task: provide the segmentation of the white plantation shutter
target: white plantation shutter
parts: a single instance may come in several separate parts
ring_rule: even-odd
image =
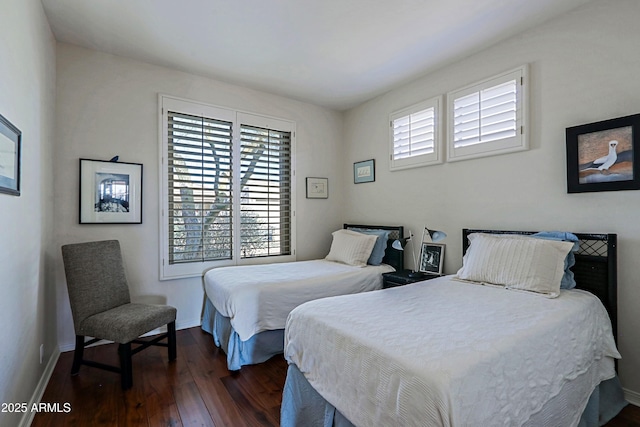
[[[449,113],[448,160],[451,161],[523,150],[529,148],[524,134],[525,126],[526,67],[521,68],[467,87],[448,93]]]
[[[291,133],[241,124],[241,178],[242,182],[240,208],[241,212],[240,226],[241,246],[241,257],[246,258],[279,255],[287,255],[291,253],[290,241],[291,229],[290,219],[291,207],[291,150]]]
[[[517,110],[516,81],[511,80],[500,85],[494,86],[454,100],[454,144],[455,148],[516,136],[517,121],[516,110]]]
[[[434,151],[435,127],[435,115],[433,107],[402,117],[393,121],[394,141],[394,149],[393,158],[396,160],[418,155],[431,153]]]
[[[441,162],[440,149],[440,119],[440,96],[390,114],[390,170],[396,170],[427,165]]]

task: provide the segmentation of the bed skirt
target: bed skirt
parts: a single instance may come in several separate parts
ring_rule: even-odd
[[[284,329],[268,331],[265,331],[255,335],[246,341],[241,341],[237,333],[234,331],[229,318],[223,316],[217,312],[210,300],[206,297],[205,308],[201,327],[204,331],[213,335],[214,343],[226,353],[227,357],[227,365],[229,370],[234,371],[239,370],[242,366],[247,365],[261,363],[269,359],[275,355],[283,353],[284,341]]]
[[[313,427],[354,427],[354,425],[320,395],[309,383],[304,376],[294,364],[290,364],[288,368],[281,408],[281,427],[294,427],[298,426]],[[622,388],[617,377],[604,381],[597,387],[591,395],[577,427],[594,427],[604,425],[619,413],[622,408],[627,405]]]

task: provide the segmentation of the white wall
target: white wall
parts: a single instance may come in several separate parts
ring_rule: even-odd
[[[296,181],[297,185],[297,260],[322,257],[328,252],[331,241],[328,231],[341,228],[343,191],[339,184],[344,177],[339,160],[342,149],[342,115],[334,111],[201,77],[65,44],[57,44],[56,150],[53,157],[55,172],[55,246],[76,242],[110,238],[119,239],[124,253],[126,271],[134,300],[166,302],[178,308],[177,327],[199,326],[203,297],[202,278],[159,281],[158,245],[159,241],[159,177],[158,92],[203,102],[295,121],[297,125]],[[78,158],[107,160],[118,154],[123,162],[143,163],[143,223],[139,225],[78,225]],[[61,257],[55,258],[58,312],[58,338],[62,350],[72,349],[74,341],[73,324],[68,302]],[[305,199],[305,180],[306,176],[329,177],[330,199]]]
[[[560,229],[581,232],[612,232],[618,234],[619,276],[619,348],[623,356],[619,368],[622,384],[640,403],[640,287],[640,220],[640,191],[630,191],[566,194],[565,127],[640,113],[640,57],[637,53],[640,42],[640,3],[635,0],[599,0],[390,92],[346,113],[344,170],[350,172],[353,162],[373,158],[377,160],[375,183],[355,185],[346,180],[346,220],[371,221],[402,224],[419,231],[425,225],[448,232],[445,271],[453,274],[461,265],[461,231],[463,227],[509,229]],[[530,64],[531,99],[530,106],[530,151],[395,172],[388,171],[388,115],[393,111],[513,68],[525,63]]]
[[[19,197],[0,194],[0,339],[3,346],[0,367],[0,402],[29,402],[49,360],[57,350],[55,319],[55,300],[51,282],[47,273],[52,256],[51,236],[52,224],[52,169],[50,160],[53,141],[55,81],[55,44],[39,0],[8,0],[3,2],[0,18],[0,113],[21,130],[23,139],[21,193]],[[0,416],[0,425],[18,425],[23,414],[2,412]],[[39,350],[44,343],[44,363],[40,365]]]
[[[27,402],[35,396],[47,362],[55,361],[58,344],[65,350],[73,346],[73,331],[60,255],[61,244],[105,238],[121,239],[134,300],[161,299],[179,308],[178,324],[189,326],[199,318],[203,294],[201,279],[158,281],[158,141],[157,92],[297,121],[298,260],[324,256],[331,242],[327,232],[340,227],[343,220],[404,225],[419,231],[425,224],[448,231],[446,272],[453,272],[461,265],[461,227],[516,228],[614,232],[619,234],[619,345],[623,358],[619,369],[625,389],[640,398],[640,322],[635,315],[640,304],[640,287],[635,284],[640,274],[640,226],[634,215],[640,207],[640,191],[566,194],[564,131],[566,127],[640,112],[640,58],[636,54],[640,31],[635,22],[640,13],[640,5],[634,0],[599,0],[349,111],[345,116],[329,110],[208,79],[54,42],[38,0],[6,0],[0,15],[0,112],[23,131],[22,196],[0,196],[0,319],[6,327],[0,329],[0,341],[7,345],[0,366],[0,402]],[[387,166],[387,121],[390,112],[524,63],[531,64],[531,151],[390,173]],[[78,157],[106,159],[118,154],[123,161],[144,163],[144,222],[140,225],[77,225]],[[305,176],[329,177],[331,197],[327,200],[304,199]],[[378,160],[375,183],[353,185],[352,162],[372,158]],[[17,425],[21,414],[0,414],[0,425]],[[44,364],[39,364],[39,344],[44,344]]]

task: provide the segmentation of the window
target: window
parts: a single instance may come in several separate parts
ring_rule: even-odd
[[[437,97],[390,114],[390,171],[442,163],[440,130],[441,126],[440,111],[441,97]]]
[[[291,163],[291,132],[282,131],[241,124],[241,199],[240,203],[241,211],[240,227],[241,241],[241,258],[270,256],[291,255],[291,223],[290,219],[291,205]]]
[[[207,269],[217,266],[257,263],[269,256],[269,262],[295,260],[294,225],[293,157],[295,126],[292,122],[239,112],[192,102],[161,96],[162,150],[161,222],[162,226],[161,279],[167,279],[200,275]]]
[[[449,93],[447,97],[448,103],[448,121],[449,125],[447,160],[453,161],[519,151],[528,149],[528,143],[525,132],[527,83],[527,71],[525,66],[517,69]]]

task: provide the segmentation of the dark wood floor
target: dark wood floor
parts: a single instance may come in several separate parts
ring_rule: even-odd
[[[238,373],[231,373],[226,368],[226,358],[223,352],[216,348],[210,335],[203,332],[198,327],[177,331],[177,361],[168,363],[166,347],[151,347],[135,355],[133,365],[133,388],[127,391],[121,391],[119,374],[82,366],[78,376],[70,377],[72,352],[62,353],[41,402],[61,403],[70,402],[72,411],[68,413],[37,413],[31,426],[268,426],[279,426],[281,395],[286,374],[286,363],[280,355],[263,364],[245,367]],[[114,344],[85,349],[86,358],[117,365],[117,350]]]
[[[286,363],[280,355],[263,364],[243,367],[239,373],[230,373],[226,368],[226,357],[214,345],[211,336],[194,327],[177,332],[178,356],[176,362],[168,363],[166,348],[152,347],[134,356],[134,383],[132,389],[122,392],[118,374],[82,366],[79,376],[69,376],[73,352],[62,353],[41,402],[57,404],[63,412],[65,402],[71,405],[71,412],[37,413],[31,426],[149,426],[278,426],[282,390],[286,373]],[[606,427],[623,427],[640,426],[640,407],[629,406]],[[118,364],[115,345],[104,345],[86,349],[86,357],[107,363]]]

